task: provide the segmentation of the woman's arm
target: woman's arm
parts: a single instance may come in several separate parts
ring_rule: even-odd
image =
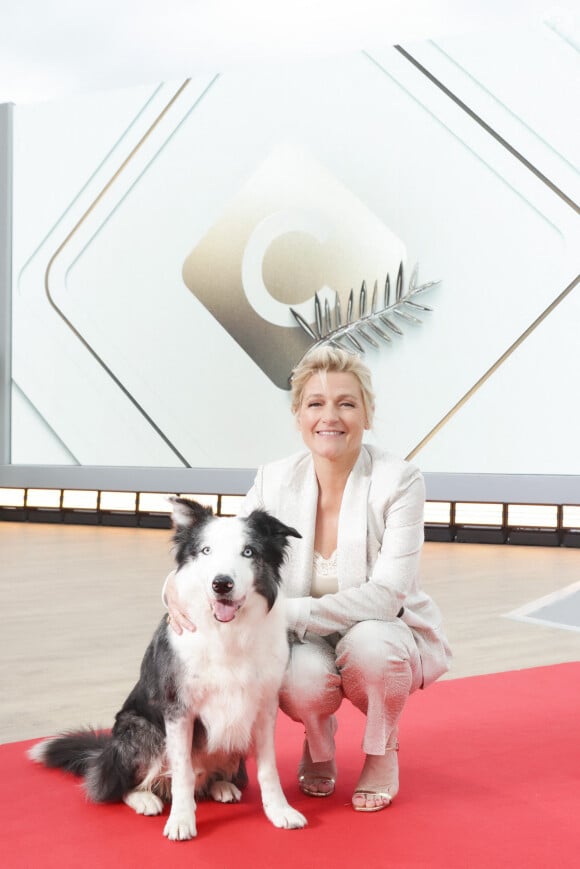
[[[168,611],[168,622],[178,635],[182,634],[184,630],[193,632],[197,629],[188,617],[186,612],[182,609],[180,599],[177,592],[175,577],[176,571],[172,570],[166,578],[162,591],[162,600]]]

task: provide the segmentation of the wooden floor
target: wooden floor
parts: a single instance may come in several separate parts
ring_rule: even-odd
[[[162,613],[159,588],[171,566],[170,531],[0,522],[0,743],[47,735],[80,724],[108,726],[136,679],[142,654]],[[507,613],[545,595],[556,592],[580,579],[580,550],[531,547],[443,543],[427,543],[423,559],[423,586],[439,603],[455,658],[450,678],[571,661],[580,660],[580,633],[504,618]]]

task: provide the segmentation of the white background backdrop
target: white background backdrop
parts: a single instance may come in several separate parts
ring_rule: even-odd
[[[298,6],[291,17],[240,17],[236,6],[227,8],[228,27],[220,31],[208,10],[187,44],[172,37],[172,61],[159,72],[166,84],[138,84],[140,65],[127,62],[137,50],[154,65],[168,62],[149,46],[143,19],[132,23],[136,35],[105,64],[85,65],[64,99],[18,104],[15,113],[14,337],[13,462],[250,467],[299,447],[288,413],[288,394],[275,386],[182,282],[182,262],[219,220],[269,156],[282,146],[301,150],[406,246],[409,266],[419,260],[421,279],[441,278],[441,284],[424,299],[435,308],[420,328],[404,325],[405,336],[379,352],[368,350],[379,397],[374,440],[403,455],[413,454],[424,471],[492,473],[580,474],[580,416],[570,391],[580,369],[577,336],[580,314],[577,288],[560,298],[578,272],[578,215],[553,188],[578,201],[579,134],[576,109],[580,99],[576,24],[567,11],[523,21],[519,3],[500,6],[472,4],[470,22],[455,4],[429,4],[452,13],[447,19],[401,15],[376,29],[379,4],[362,5],[356,18],[326,17]],[[404,48],[492,128],[488,132],[388,43],[408,38]],[[119,176],[114,176],[181,84],[181,70],[195,77]],[[94,30],[93,49],[101,52],[105,27]],[[500,136],[527,159],[527,166],[497,140]],[[360,38],[370,46],[364,53],[348,50]],[[33,25],[29,44],[44,52]],[[95,91],[116,79],[128,87]],[[433,28],[441,33],[431,40],[419,39]],[[42,97],[53,96],[49,74]],[[62,54],[63,63],[75,55],[71,47]]]
[[[219,71],[246,65],[329,56],[340,52],[452,35],[519,30],[545,21],[568,32],[578,24],[577,0],[384,0],[244,0],[141,0],[138,6],[129,0],[50,0],[19,0],[18,4],[4,1],[1,7],[0,50],[0,102],[20,103],[56,98],[97,89],[127,86],[189,76],[202,71]]]

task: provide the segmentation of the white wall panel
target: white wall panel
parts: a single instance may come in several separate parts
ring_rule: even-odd
[[[579,271],[578,213],[570,203],[578,193],[578,126],[572,114],[580,99],[577,51],[547,27],[513,36],[490,34],[405,46],[407,56],[393,48],[293,64],[230,70],[219,76],[104,94],[97,98],[17,110],[15,143],[14,380],[30,404],[80,464],[249,468],[299,447],[282,381],[308,344],[289,312],[290,304],[313,320],[313,292],[325,285],[345,303],[348,290],[383,279],[403,255],[407,276],[418,261],[421,280],[442,279],[423,299],[435,309],[417,326],[399,321],[405,335],[365,355],[374,373],[378,403],[374,440],[403,455],[412,454],[427,472],[580,474],[580,418],[568,410],[569,386],[561,371],[578,371],[577,288],[562,296]],[[274,223],[291,231],[272,238],[264,256],[262,278],[242,278],[245,252]]]
[[[580,428],[580,408],[574,398],[575,385],[580,369],[577,356],[578,330],[580,323],[580,297],[577,292],[568,296],[557,308],[503,364],[417,453],[415,459],[420,466],[451,473],[479,473],[493,467],[496,474],[529,474],[531,466],[536,474],[569,474],[577,467],[576,458]],[[580,484],[577,484],[575,501],[580,500]]]

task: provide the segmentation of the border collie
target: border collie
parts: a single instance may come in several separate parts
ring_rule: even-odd
[[[255,751],[258,777],[265,814],[277,828],[303,828],[307,819],[288,804],[280,784],[274,753],[274,732],[278,703],[278,694],[289,656],[283,601],[279,594],[280,570],[289,538],[302,536],[264,511],[256,510],[246,518],[215,518],[211,509],[185,499],[172,497],[177,589],[196,630],[176,635],[163,617],[143,658],[139,679],[117,715],[111,734],[88,729],[64,734],[38,743],[29,752],[30,758],[47,766],[61,768],[83,777],[87,795],[95,802],[123,801],[141,815],[160,815],[164,800],[172,800],[164,835],[173,841],[196,837],[196,798],[209,796],[220,802],[237,802],[247,781],[244,758],[251,750]]]

